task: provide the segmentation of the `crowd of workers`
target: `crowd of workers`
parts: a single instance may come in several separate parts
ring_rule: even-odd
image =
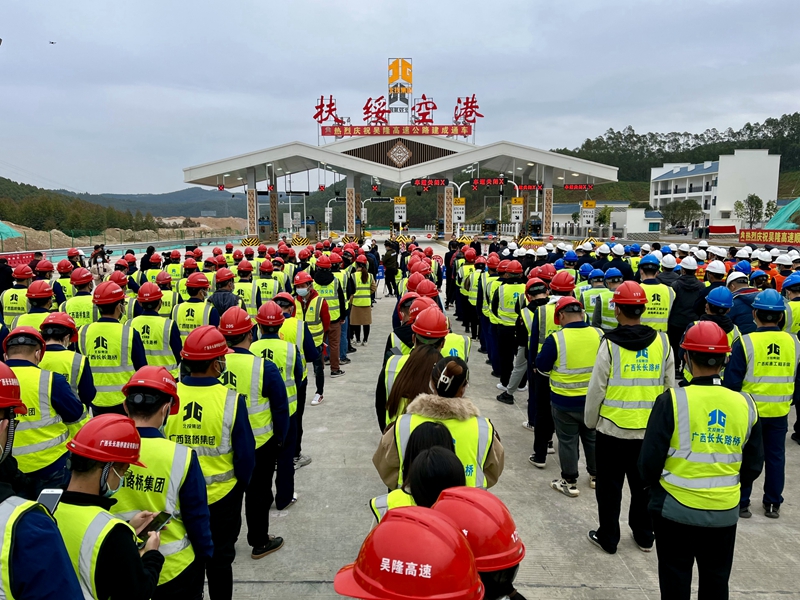
[[[280,550],[284,540],[270,533],[269,506],[285,511],[296,503],[294,472],[312,461],[301,449],[310,364],[314,374],[312,407],[323,403],[325,377],[344,377],[349,355],[368,344],[380,264],[395,308],[374,393],[381,439],[372,461],[389,492],[368,503],[377,521],[356,562],[336,575],[336,590],[356,598],[411,597],[524,598],[512,585],[525,551],[508,510],[487,490],[502,476],[505,452],[495,427],[466,396],[470,361],[482,354],[506,405],[527,392],[528,418],[522,426],[533,433],[531,466],[546,469],[548,455],[558,452],[561,473],[548,485],[571,499],[579,496],[579,454],[583,447],[589,488],[596,494],[599,526],[587,538],[607,554],[618,552],[622,490],[626,478],[632,495],[628,521],[635,544],[645,553],[657,548],[662,598],[689,598],[694,560],[700,569],[700,598],[726,598],[738,518],[750,518],[752,483],[765,471],[763,510],[768,518],[780,518],[790,406],[796,403],[800,320],[800,253],[794,250],[663,245],[549,244],[527,250],[511,242],[494,242],[485,257],[477,240],[465,247],[452,240],[444,258],[425,248],[388,241],[382,258],[376,244],[334,244],[328,240],[298,250],[285,245],[163,253],[150,249],[140,261],[129,251],[108,272],[87,270],[77,249],[56,265],[42,257],[12,269],[13,284],[1,294],[3,362],[0,366],[0,516],[7,562],[0,583],[7,598],[202,598],[206,581],[211,599],[233,597],[233,563],[243,507],[253,560]],[[52,556],[46,577],[30,558],[44,543]],[[54,490],[63,490],[56,507],[36,502]]]

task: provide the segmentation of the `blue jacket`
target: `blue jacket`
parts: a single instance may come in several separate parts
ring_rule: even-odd
[[[754,288],[744,288],[734,293],[734,305],[728,314],[728,316],[738,328],[741,334],[756,332],[756,325],[753,319],[752,312],[752,304],[758,291]]]
[[[55,303],[60,306],[60,304],[66,301],[66,297],[64,291],[64,285],[71,285],[69,276],[64,278],[60,278],[54,282],[53,281],[52,288],[54,293],[55,299]]]
[[[238,485],[244,490],[249,483],[255,466],[255,438],[248,418],[246,398],[240,394],[238,400],[237,412],[231,435],[234,457],[234,473],[238,481]],[[180,382],[188,386],[205,387],[220,385],[219,380],[213,377],[202,377],[188,376],[182,378]]]
[[[87,408],[91,406],[91,403],[94,399],[96,395],[96,390],[90,365],[87,359],[85,363],[83,371],[77,384],[77,390],[79,399]],[[46,352],[59,352],[68,350],[59,344],[51,343],[46,345]]]
[[[213,544],[210,527],[210,514],[208,506],[206,483],[195,451],[192,448],[190,463],[186,478],[179,491],[179,496],[182,520],[197,558],[201,560],[212,558],[213,553]],[[150,427],[137,427],[141,438],[162,438],[166,437],[157,429]]]
[[[551,333],[546,339],[541,350],[536,357],[535,362],[537,370],[541,373],[549,373],[553,368],[558,358],[558,352],[554,336]],[[585,405],[586,399],[586,395],[578,396],[564,396],[555,392],[551,387],[550,394],[551,403],[561,409],[567,411],[582,411]],[[590,327],[588,323],[582,321],[568,324],[562,328],[583,328]]]
[[[263,359],[262,391],[269,400],[270,410],[272,414],[273,436],[277,438],[282,446],[288,432],[289,426],[289,409],[285,383],[276,365],[268,360]],[[302,377],[302,365],[298,359],[295,364],[299,369],[295,368],[294,377],[295,381],[300,381]],[[252,355],[251,351],[243,348],[232,348],[235,353]],[[272,339],[280,339],[277,334],[266,336]]]

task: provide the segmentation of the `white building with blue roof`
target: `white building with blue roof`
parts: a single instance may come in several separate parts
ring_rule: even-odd
[[[708,161],[702,164],[670,163],[651,169],[650,205],[659,210],[670,202],[694,199],[703,210],[704,218],[691,224],[683,224],[692,228],[697,227],[741,225],[734,212],[734,203],[738,200],[743,200],[750,194],[757,194],[765,203],[777,199],[780,162],[780,155],[769,154],[768,150],[736,149],[733,155],[721,155],[717,161]]]

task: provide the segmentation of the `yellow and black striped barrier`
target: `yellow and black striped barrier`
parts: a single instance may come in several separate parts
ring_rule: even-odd
[[[291,240],[291,245],[294,246],[306,246],[310,243],[308,238],[304,238],[294,235]]]
[[[261,243],[259,238],[257,237],[246,237],[241,240],[241,245],[246,247],[251,246],[257,246]]]

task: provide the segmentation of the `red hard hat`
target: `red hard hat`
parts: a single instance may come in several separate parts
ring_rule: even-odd
[[[234,274],[230,269],[226,268],[220,268],[216,273],[216,283],[223,283],[234,279]]]
[[[252,329],[253,325],[252,321],[247,311],[237,306],[227,309],[220,319],[220,324],[218,328],[224,335],[240,335],[248,332]]]
[[[330,256],[330,260],[332,264],[339,264],[343,261],[339,253],[333,252],[332,252]]]
[[[507,266],[505,272],[512,274],[522,274],[523,270],[522,266],[520,262],[516,260],[511,260]]]
[[[72,335],[70,341],[74,343],[77,341],[78,335],[77,327],[72,317],[66,313],[60,312],[49,313],[40,326],[40,330],[43,334],[50,326],[59,326],[70,330]]]
[[[402,318],[400,312],[400,308],[404,306],[408,302],[412,302],[420,297],[419,293],[413,292],[408,292],[403,295],[399,302],[398,301],[397,308],[398,316]]]
[[[554,266],[552,263],[547,263],[538,268],[537,276],[539,277],[547,282],[551,281],[557,273],[557,271]]]
[[[362,254],[360,254],[355,260],[356,263],[362,265],[366,265],[368,261],[367,260],[366,256]]]
[[[355,562],[342,568],[334,577],[334,589],[340,595],[367,600],[420,600],[431,599],[464,600],[481,600],[484,596],[484,589],[466,538],[452,520],[436,511],[421,507],[404,507],[390,510],[364,541]],[[408,572],[411,565],[416,576]]]
[[[221,255],[223,252],[221,248],[217,247],[215,247],[212,252],[213,255],[216,256]]]
[[[556,273],[552,278],[550,285],[550,290],[561,292],[572,292],[575,288],[575,277],[566,271],[562,271]]]
[[[154,253],[150,255],[149,259],[148,259],[150,263],[156,263],[160,264],[162,262],[163,258],[160,254],[156,253]]]
[[[313,282],[313,280],[311,276],[308,272],[304,271],[299,271],[295,276],[293,282],[295,286],[298,285],[309,284]]]
[[[465,252],[471,248],[469,246],[465,244],[466,245],[462,245],[462,248],[461,246],[460,251],[463,253],[467,253]]]
[[[210,284],[208,279],[203,273],[197,272],[189,275],[187,279],[186,288],[209,288]]]
[[[197,269],[198,267],[196,260],[193,258],[186,258],[183,263],[183,268],[186,269]]]
[[[487,260],[482,256],[478,256],[475,261],[476,266],[477,265],[482,264],[486,264]]]
[[[268,301],[259,307],[256,317],[256,322],[261,325],[268,326],[281,326],[285,320],[281,307],[275,301]]]
[[[433,248],[429,246],[425,248],[424,251],[425,256],[430,257],[434,256],[433,255]]]
[[[67,256],[68,258],[81,256],[80,255],[80,251],[76,248],[69,248],[67,252]]]
[[[162,271],[157,275],[155,283],[158,285],[164,285],[172,283],[172,277],[167,271]]]
[[[23,336],[25,337],[29,337],[37,341],[41,348],[42,354],[45,352],[46,348],[45,342],[39,331],[32,327],[28,326],[20,326],[12,330],[7,336],[3,342],[3,351],[7,352],[9,341],[15,338]]]
[[[253,271],[253,265],[249,261],[243,260],[237,265],[237,272],[240,273],[244,272],[248,273]],[[219,278],[219,273],[218,276]]]
[[[78,267],[72,272],[70,276],[70,284],[78,286],[85,285],[89,283],[94,279],[91,273],[88,269],[82,267]]]
[[[126,271],[129,267],[128,263],[125,259],[121,258],[115,262],[115,267],[123,267]]]
[[[469,263],[473,263],[476,259],[477,255],[474,249],[472,248],[468,248],[468,249],[464,251],[464,256],[465,260]]]
[[[287,254],[290,259],[295,257],[295,252],[293,248],[289,248]]]
[[[135,263],[136,259],[135,255],[131,253],[127,253],[124,257],[127,263]]]
[[[268,248],[264,244],[260,244],[257,248],[257,250],[259,253],[263,253],[268,252]]]
[[[500,261],[497,268],[497,272],[500,273],[505,273],[511,261],[507,259],[505,259]]]
[[[226,250],[233,250],[233,244],[229,242],[225,245]]]
[[[321,250],[315,250],[313,254],[314,257],[317,258],[321,257],[323,255]]]
[[[271,255],[269,256],[274,256],[276,252],[276,250],[274,247],[270,247],[266,249],[267,254]]]
[[[259,271],[263,273],[269,272],[273,272],[274,268],[274,267],[271,260],[267,259],[264,259],[259,266]]]
[[[168,415],[178,415],[180,405],[177,390],[177,383],[171,373],[164,366],[147,365],[137,370],[128,382],[121,389],[122,393],[128,396],[128,391],[132,388],[145,388],[155,390],[171,396],[173,401]]]
[[[273,266],[277,265],[278,266],[282,268],[285,263],[284,259],[279,256],[277,256],[272,259]]]
[[[233,256],[234,260],[241,260],[244,258],[244,254],[242,250],[238,249],[234,251],[233,252]]]
[[[295,316],[294,315],[296,311],[296,305],[295,300],[290,293],[284,291],[276,295],[272,300],[277,303],[278,300],[282,300],[291,306],[292,312],[291,316]]]
[[[327,240],[323,240],[322,245],[323,243],[323,248],[330,248],[330,241],[326,239]]]
[[[412,243],[408,245],[407,249],[409,252],[413,252],[417,247],[417,245],[413,243]]]
[[[249,256],[251,257],[255,255],[255,251],[252,247],[248,246],[249,247],[245,247],[244,251],[244,255]]]
[[[530,277],[526,283],[526,292],[529,292],[530,288],[537,285],[545,286],[545,291],[547,288],[547,284],[543,280],[538,277],[534,275]]]
[[[486,263],[488,268],[493,270],[497,270],[499,263],[500,265],[500,260],[498,256],[493,252],[487,259]]]
[[[187,360],[202,361],[210,360],[234,352],[228,348],[224,335],[217,328],[211,325],[206,325],[197,328],[190,332],[185,341],[181,353],[181,357]]]
[[[227,266],[227,261],[224,255],[220,254],[221,255],[216,256],[216,263],[219,267],[223,267]]]
[[[76,433],[74,438],[66,444],[68,450],[73,454],[104,463],[114,462],[134,465],[140,467],[146,467],[139,461],[141,440],[135,422],[131,419],[125,416],[117,414],[102,414],[91,419]]]
[[[449,328],[447,318],[438,307],[429,307],[419,313],[416,318],[412,326],[412,331],[417,334],[429,338],[444,338],[449,332]]]
[[[195,259],[199,260],[203,258],[203,253],[202,249],[198,247],[194,249],[193,254],[194,252]]]
[[[176,249],[171,251],[170,255],[170,259],[173,260],[180,260],[181,256],[180,251]]]
[[[420,296],[426,296],[424,297],[434,298],[438,296],[439,292],[437,288],[435,283],[427,279],[426,279],[419,283],[416,289],[416,293]]]
[[[109,281],[116,283],[119,287],[127,286],[129,282],[129,279],[127,274],[121,271],[113,271],[109,276]]]
[[[38,262],[36,267],[36,271],[43,272],[51,272],[55,270],[53,263],[47,259],[43,259]]]
[[[312,256],[311,251],[310,252],[307,248],[303,248],[298,254],[298,256],[301,261],[305,261],[309,259]]]
[[[119,285],[113,281],[107,281],[101,283],[95,288],[92,299],[94,304],[99,305],[106,305],[121,301],[125,298],[125,293]]]
[[[27,264],[21,264],[16,266],[13,270],[12,275],[13,278],[19,280],[31,279],[35,276],[32,270]]]
[[[162,291],[156,283],[146,282],[140,286],[137,296],[137,300],[141,303],[154,302],[164,297]]]
[[[559,314],[565,307],[573,305],[577,305],[583,308],[582,304],[575,298],[570,296],[566,296],[559,299],[556,304],[554,317],[554,321],[556,325],[560,325],[560,319]]]
[[[481,573],[508,569],[519,564],[525,556],[525,547],[522,543],[512,516],[503,502],[491,493],[483,489],[471,487],[453,487],[443,490],[432,509],[451,518],[465,534],[475,557],[476,569]]]
[[[318,258],[315,267],[323,269],[331,269],[331,262],[328,256],[324,254]]]
[[[411,273],[418,273],[423,276],[427,276],[431,273],[431,269],[429,264],[424,261],[420,260],[413,264],[409,269]]]
[[[27,289],[26,293],[26,297],[30,299],[42,299],[51,298],[53,295],[53,289],[47,280],[38,280],[37,281],[33,281]]]
[[[318,250],[323,250],[323,245],[321,242],[317,242],[315,245],[315,249]]]
[[[409,309],[409,316],[406,324],[412,324],[421,312],[429,308],[436,308],[438,311],[438,307],[434,301],[430,298],[417,295],[418,297],[413,301]]]
[[[0,408],[13,408],[14,413],[20,415],[27,415],[27,408],[21,400],[21,391],[19,382],[16,375],[11,368],[4,363],[0,363]]]
[[[717,354],[715,353],[725,354],[731,351],[727,335],[717,324],[712,321],[699,321],[688,329],[681,344],[681,348],[692,351]]]
[[[614,299],[615,304],[626,305],[642,305],[648,302],[647,296],[640,284],[633,281],[624,281],[614,292],[613,301]]]
[[[73,263],[66,259],[63,259],[57,263],[57,269],[58,273],[63,274],[71,273],[74,268]]]
[[[412,273],[409,277],[407,283],[407,290],[410,291],[416,292],[418,285],[425,279],[423,275],[419,273]]]

